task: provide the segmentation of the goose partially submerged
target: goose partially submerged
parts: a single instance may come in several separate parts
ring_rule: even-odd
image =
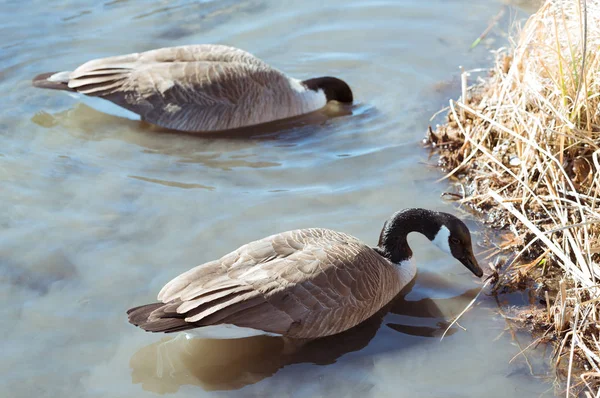
[[[185,332],[192,337],[215,338],[238,338],[259,335],[283,336],[288,338],[309,339],[327,336],[349,329],[367,319],[395,297],[416,275],[416,267],[411,260],[412,252],[407,242],[407,234],[419,231],[436,245],[457,259],[475,275],[481,277],[483,273],[473,254],[470,233],[465,224],[453,215],[421,209],[408,209],[396,213],[384,224],[377,247],[371,248],[354,237],[343,233],[321,228],[298,229],[270,236],[247,244],[217,260],[200,265],[178,276],[164,286],[158,295],[160,302],[133,308],[128,311],[129,322],[151,332]]]
[[[108,100],[140,116],[142,120],[165,128],[189,132],[211,132],[241,128],[289,118],[313,112],[322,108],[330,101],[350,104],[354,101],[352,91],[344,81],[333,77],[320,77],[302,81],[288,76],[245,51],[230,46],[205,44],[165,48],[144,52],[92,60],[72,71],[45,73],[35,77],[32,84],[36,87],[71,91]]]

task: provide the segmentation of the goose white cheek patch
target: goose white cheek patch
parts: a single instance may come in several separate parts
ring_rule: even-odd
[[[446,226],[442,225],[432,242],[435,245],[443,251],[451,255],[452,255],[451,250],[449,246],[449,240],[450,232],[448,228]]]
[[[327,100],[325,94],[321,88],[316,92],[312,90],[308,89],[297,79],[289,78],[290,85],[293,91],[297,93],[302,97],[302,101],[304,104],[305,109],[303,109],[303,112],[309,112],[323,108],[327,104]]]

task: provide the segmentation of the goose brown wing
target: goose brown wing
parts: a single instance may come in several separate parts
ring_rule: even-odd
[[[70,74],[69,88],[87,95],[101,97],[140,115],[146,121],[167,128],[185,131],[212,131],[229,129],[262,122],[273,117],[272,113],[284,108],[276,101],[293,101],[288,79],[280,72],[245,51],[225,46],[211,45],[198,45],[167,48],[145,52],[94,60],[82,65]],[[251,104],[261,103],[261,111],[251,112]],[[276,92],[287,92],[291,93],[278,98]]]
[[[349,235],[323,229],[306,229],[286,232],[247,244],[218,260],[201,265],[175,278],[162,289],[158,297],[165,304],[154,309],[149,318],[162,323],[169,317],[184,319],[187,324],[196,327],[220,324],[231,324],[299,338],[313,338],[337,333],[347,329],[368,318],[398,293],[397,278],[393,266],[368,247]]]

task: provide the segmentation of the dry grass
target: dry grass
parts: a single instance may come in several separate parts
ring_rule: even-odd
[[[517,286],[527,286],[535,291],[543,305],[530,311],[527,316],[528,322],[540,330],[544,340],[555,338],[557,342],[556,359],[558,373],[564,372],[561,385],[567,396],[577,394],[600,397],[600,310],[600,4],[600,0],[548,0],[516,35],[517,39],[511,48],[498,50],[495,64],[489,76],[468,88],[464,85],[460,101],[450,103],[446,122],[429,133],[428,140],[440,155],[441,165],[465,188],[463,202],[478,210],[489,223],[512,233],[499,248],[516,252],[516,259],[498,273],[494,290],[501,291]]]

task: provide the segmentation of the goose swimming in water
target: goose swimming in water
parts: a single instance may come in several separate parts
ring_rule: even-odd
[[[128,310],[129,322],[149,332],[185,332],[190,337],[226,339],[261,335],[282,336],[295,339],[312,339],[340,333],[366,320],[394,298],[416,276],[416,267],[411,260],[412,252],[407,241],[407,235],[412,232],[422,233],[437,246],[457,259],[476,276],[481,277],[483,273],[473,253],[470,232],[464,223],[453,215],[421,209],[408,209],[395,213],[383,226],[377,247],[371,248],[351,235],[327,229],[315,228],[294,230],[273,235],[247,244],[217,260],[200,265],[178,276],[165,285],[158,295],[159,303],[144,305]]]
[[[141,116],[141,120],[169,129],[190,132],[211,132],[241,128],[289,118],[313,112],[322,108],[331,100],[351,105],[354,96],[349,86],[343,81],[334,77],[320,77],[302,81],[288,76],[245,51],[228,46],[206,44],[164,48],[138,53],[92,60],[71,71],[44,73],[33,78],[33,85],[41,88],[65,90],[105,99]]]

